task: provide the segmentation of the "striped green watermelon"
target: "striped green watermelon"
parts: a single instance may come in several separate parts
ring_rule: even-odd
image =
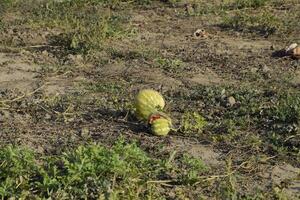
[[[135,99],[135,106],[137,118],[146,122],[149,119],[150,115],[161,110],[165,107],[165,103],[164,99],[161,94],[154,90],[150,89],[143,89],[145,90],[141,90],[137,95]]]

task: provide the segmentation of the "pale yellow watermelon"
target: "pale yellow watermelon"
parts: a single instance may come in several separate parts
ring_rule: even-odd
[[[162,118],[155,119],[152,123],[151,126],[151,130],[154,135],[161,136],[165,136],[170,132],[171,128],[171,121],[168,119],[162,117]]]
[[[161,110],[165,107],[165,103],[164,99],[161,94],[154,90],[150,89],[143,89],[145,90],[141,90],[137,95],[135,99],[135,106],[137,118],[144,121],[148,121],[149,116],[152,114]]]

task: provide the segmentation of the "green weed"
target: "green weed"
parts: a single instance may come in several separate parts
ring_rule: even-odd
[[[280,96],[278,101],[277,103],[272,110],[270,114],[272,117],[275,123],[295,124],[299,124],[300,120],[300,95],[297,93],[289,93],[285,94],[285,93]]]
[[[288,200],[290,198],[286,193],[283,188],[276,187],[274,188],[273,189],[274,193],[274,197],[279,200]]]
[[[222,15],[223,15],[228,11],[232,10],[247,9],[257,9],[257,8],[265,6],[270,1],[268,0],[241,0],[227,1],[223,1],[219,3],[202,0],[196,0],[192,1],[191,6],[186,10],[188,15],[191,16],[201,16],[209,14]]]
[[[25,25],[34,30],[45,28],[55,30],[56,34],[51,34],[48,39],[51,45],[60,46],[70,51],[82,53],[87,53],[92,50],[101,48],[103,41],[114,38],[120,38],[130,34],[130,30],[126,27],[121,25],[128,20],[126,13],[114,12],[104,5],[109,1],[96,1],[92,0],[86,1],[76,0],[74,1],[42,1],[31,4],[25,3],[22,1],[17,1],[12,9],[21,10],[22,16],[20,24]]]
[[[265,127],[270,131],[269,138],[272,144],[275,145],[278,150],[283,149],[289,149],[295,152],[300,152],[300,143],[298,142],[299,134],[300,112],[300,97],[299,93],[291,93],[287,92],[279,96],[277,102],[270,108],[265,110],[264,114],[265,122]]]
[[[189,6],[187,6],[184,13],[188,16],[202,16],[211,14],[215,14],[219,15],[219,14],[223,13],[224,10],[223,9],[222,4],[216,4],[216,2],[207,1],[203,0],[193,0]]]
[[[124,89],[125,86],[119,83],[84,83],[84,85],[86,89],[91,91],[94,92],[106,93],[113,94],[121,94],[121,92],[125,90]]]
[[[5,12],[7,8],[11,7],[14,1],[12,0],[2,0],[0,3],[0,17],[1,15],[1,14]]]
[[[255,14],[248,14],[250,13],[238,11],[237,13],[232,16],[225,16],[223,19],[222,25],[223,27],[233,29],[238,31],[249,32],[260,33],[258,34],[269,35],[275,33],[280,27],[280,20],[274,15],[269,11],[265,10]]]
[[[12,1],[10,0],[4,0],[0,1],[0,30],[2,30],[3,29],[5,25],[3,17],[7,11],[8,8],[12,5]]]
[[[194,112],[187,112],[183,114],[181,121],[181,125],[180,130],[185,133],[187,134],[198,133],[202,133],[202,132],[204,128],[207,124],[207,122],[204,117],[199,114],[200,113]]]
[[[12,146],[8,146],[0,150],[0,172],[1,170],[0,177],[0,195],[2,199],[9,196],[13,194],[20,197],[27,195],[30,191],[30,185],[28,184],[32,178],[32,176],[36,173],[37,167],[33,154],[29,151],[25,149],[17,148],[13,148]]]
[[[118,111],[125,112],[132,109],[132,103],[131,98],[128,94],[128,86],[126,82],[100,82],[98,83],[83,83],[82,85],[87,94],[93,94],[100,95],[103,97],[101,98],[97,98],[93,104],[96,104],[99,109],[110,109]]]
[[[231,87],[222,88],[218,87],[200,87],[196,89],[188,96],[187,100],[191,100],[190,104],[194,106],[196,110],[204,110],[195,106],[193,102],[197,101],[203,102],[205,110],[201,112],[209,119],[209,125],[205,128],[206,134],[210,133],[210,139],[216,142],[237,143],[240,145],[246,145],[255,149],[262,147],[265,144],[271,144],[271,148],[283,154],[289,152],[295,155],[299,152],[299,122],[300,118],[299,111],[300,100],[298,92],[284,92],[280,90],[258,89],[253,89],[247,86],[237,88]],[[227,96],[232,96],[236,99],[236,104],[232,106],[228,106],[227,101]],[[261,130],[261,134],[253,134],[257,130]],[[245,134],[249,132],[252,134]]]
[[[4,199],[11,197],[20,198],[31,198],[88,199],[95,199],[104,197],[108,199],[146,199],[150,197],[156,198],[164,196],[157,188],[161,187],[154,184],[159,182],[161,177],[170,170],[175,169],[178,178],[182,178],[181,182],[182,186],[190,184],[198,180],[198,176],[208,169],[202,161],[186,155],[182,157],[180,166],[170,160],[156,159],[150,157],[134,143],[126,144],[123,139],[119,139],[113,146],[109,148],[104,146],[93,144],[82,146],[53,157],[46,156],[38,160],[35,154],[31,151],[9,146],[0,149],[0,153],[1,163],[0,168],[1,172],[0,179],[0,196]],[[169,163],[169,168],[163,163]]]
[[[234,120],[225,118],[221,122],[214,124],[212,129],[215,134],[212,138],[213,138],[214,141],[220,141],[233,142],[238,139],[239,134],[237,130],[238,128],[238,127]]]
[[[230,156],[227,160],[226,167],[228,176],[226,176],[224,181],[221,183],[220,192],[221,196],[218,198],[223,199],[238,199],[238,193],[236,187],[236,178],[233,174],[232,165],[232,161]]]
[[[177,72],[182,70],[184,66],[184,62],[179,59],[174,59],[162,58],[158,58],[154,60],[155,64],[158,68],[162,68],[164,70],[168,72]]]
[[[182,175],[182,178],[181,178],[184,183],[187,184],[191,185],[199,181],[199,175],[203,174],[203,172],[207,172],[209,169],[203,162],[202,160],[196,159],[186,154],[184,154],[182,158],[182,161],[183,167],[186,167],[185,171]]]
[[[231,2],[231,6],[235,9],[252,8],[256,8],[264,6],[270,1],[268,0],[235,0],[232,4]]]

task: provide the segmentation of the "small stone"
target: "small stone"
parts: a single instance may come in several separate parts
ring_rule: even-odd
[[[228,101],[229,106],[232,106],[236,104],[236,101],[234,97],[233,96],[229,96],[231,97],[228,97],[227,101]]]

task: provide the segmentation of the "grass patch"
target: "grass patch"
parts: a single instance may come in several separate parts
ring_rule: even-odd
[[[33,172],[37,170],[37,166],[34,162],[34,155],[29,151],[22,149],[16,149],[10,146],[1,149],[0,154],[0,158],[1,162],[0,167],[1,172],[0,177],[0,195],[3,200],[6,197],[17,195],[16,196],[20,197],[18,198],[26,196],[30,194],[30,186],[31,185],[27,184],[32,177],[33,176]]]
[[[128,93],[127,87],[128,87],[127,83],[121,82],[100,82],[98,83],[85,83],[83,84],[84,90],[86,90],[88,95],[89,94],[95,94],[97,98],[94,98],[94,102],[92,103],[95,106],[99,107],[99,109],[111,109],[117,111],[125,112],[129,110],[131,110],[132,104],[132,98]]]
[[[260,148],[263,144],[273,146],[275,150],[284,154],[287,153],[295,155],[299,152],[300,148],[299,137],[300,103],[300,97],[297,91],[286,92],[282,90],[258,89],[254,89],[248,86],[238,87],[199,87],[189,94],[184,94],[182,97],[188,106],[194,108],[194,112],[202,113],[208,122],[207,126],[202,127],[207,123],[200,118],[198,119],[191,113],[183,113],[187,108],[182,108],[183,116],[182,126],[183,132],[190,132],[195,133],[199,130],[210,136],[212,141],[223,142],[230,144],[235,143],[241,145],[243,144],[255,148]],[[233,106],[228,104],[228,97],[233,96],[236,102]],[[198,102],[203,102],[200,108]]]
[[[93,49],[97,49],[101,47],[101,44],[104,40],[112,38],[119,38],[128,33],[120,26],[126,19],[119,15],[112,13],[100,6],[90,6],[88,2],[80,1],[69,1],[60,3],[56,2],[52,2],[42,6],[42,9],[36,10],[33,19],[28,20],[32,26],[49,27],[62,29],[64,33],[53,37],[52,44],[63,44],[67,48],[75,51],[84,52]]]
[[[265,125],[270,132],[269,137],[270,143],[275,146],[273,147],[280,152],[284,151],[288,151],[297,153],[300,153],[300,134],[299,130],[300,118],[300,93],[291,93],[287,92],[280,95],[275,105],[268,109],[264,113],[265,117],[264,122],[265,120]]]
[[[68,151],[55,157],[46,156],[38,160],[36,155],[30,150],[9,146],[0,149],[0,153],[1,163],[0,168],[1,172],[0,181],[0,196],[4,199],[12,197],[19,198],[38,198],[71,199],[103,199],[149,199],[165,197],[168,195],[161,193],[161,186],[156,184],[163,180],[163,175],[171,171],[176,172],[176,176],[179,180],[173,180],[182,186],[186,187],[198,180],[198,177],[208,169],[201,160],[185,155],[181,156],[178,165],[169,158],[161,159],[152,158],[134,143],[126,144],[124,140],[120,139],[110,148],[95,144],[80,146],[74,150]]]
[[[185,15],[190,16],[201,16],[209,14],[221,14],[223,11],[222,4],[221,3],[219,4],[215,2],[208,1],[202,0],[194,0],[190,5],[186,7],[185,12],[184,10]]]
[[[270,0],[236,0],[230,1],[214,2],[202,0],[198,0],[196,1],[194,0],[186,9],[188,16],[201,16],[209,14],[221,15],[225,14],[226,11],[236,10],[245,9],[254,9],[262,7],[268,4]]]
[[[12,0],[2,0],[0,3],[0,16],[5,12],[7,8],[11,7],[14,1]]]
[[[105,40],[122,38],[131,34],[130,28],[125,25],[128,20],[128,15],[119,8],[118,13],[108,8],[115,5],[116,6],[123,3],[129,3],[129,1],[98,1],[90,0],[86,1],[78,0],[72,1],[33,1],[31,5],[27,2],[19,1],[15,1],[13,5],[10,5],[10,11],[18,11],[22,17],[15,22],[15,26],[20,27],[20,28],[25,26],[35,31],[46,28],[52,30],[56,34],[51,34],[48,38],[50,45],[60,46],[74,53],[87,53],[92,50],[100,49]]]
[[[186,134],[189,134],[202,133],[202,132],[204,128],[207,124],[207,122],[205,118],[196,112],[187,112],[185,113],[184,113],[181,120],[181,124],[180,131],[181,131]]]
[[[230,4],[230,7],[234,9],[238,9],[251,8],[258,8],[266,5],[270,0],[235,0],[234,2]]]
[[[161,69],[167,72],[174,73],[181,72],[184,70],[185,64],[181,59],[175,58],[165,58],[161,56],[160,52],[156,50],[150,49],[142,45],[134,49],[124,49],[108,48],[107,52],[108,51],[112,60],[113,58],[114,60],[119,59],[126,61],[134,60],[137,59],[149,64],[151,63],[151,67],[153,67]]]
[[[199,173],[202,172],[207,172],[209,169],[204,163],[202,160],[198,159],[196,159],[186,154],[184,154],[182,158],[181,164],[183,168],[183,172],[185,172],[181,175],[182,177],[182,182],[185,184],[192,185],[199,181]]]
[[[3,0],[1,1],[0,2],[0,30],[3,30],[5,25],[3,17],[7,11],[8,8],[12,6],[12,1],[10,0]]]
[[[296,93],[284,93],[279,97],[278,101],[275,106],[271,108],[267,114],[270,118],[269,119],[272,123],[272,124],[277,126],[272,127],[278,132],[297,132],[296,127],[299,125],[300,121],[300,94]]]
[[[222,15],[221,27],[228,29],[232,29],[236,31],[255,33],[261,35],[266,36],[277,33],[278,35],[283,34],[287,34],[296,33],[298,29],[296,24],[298,23],[299,19],[298,5],[294,0],[288,1],[283,1],[261,0],[238,0],[222,4],[221,9],[225,11]]]
[[[119,83],[115,82],[117,83],[88,83],[84,84],[86,89],[93,92],[105,93],[112,94],[120,94],[124,93],[125,88],[124,84]]]
[[[184,62],[183,61],[179,59],[163,58],[156,58],[154,61],[156,67],[159,68],[163,69],[164,71],[171,72],[175,73],[183,70],[184,66]]]
[[[238,11],[232,16],[225,16],[223,19],[222,26],[226,28],[232,29],[237,31],[258,33],[264,35],[269,35],[275,33],[280,27],[280,20],[274,15],[269,11],[265,10],[264,10],[255,14],[251,14],[246,12]]]

